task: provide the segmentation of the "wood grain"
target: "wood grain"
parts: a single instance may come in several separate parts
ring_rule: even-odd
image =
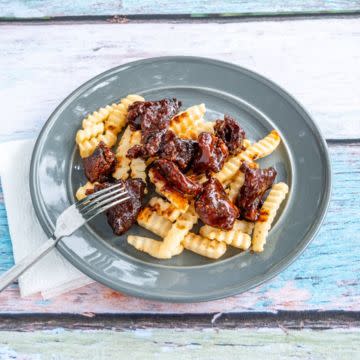
[[[116,24],[10,25],[0,25],[0,85],[0,103],[3,120],[0,127],[0,140],[29,136],[38,132],[47,118],[60,101],[83,82],[97,74],[117,65],[143,58],[168,55],[192,55],[209,57],[233,62],[256,71],[270,78],[289,91],[309,110],[327,138],[360,138],[359,100],[360,88],[360,45],[360,20],[352,19],[306,20],[299,21],[195,24],[191,23]],[[16,121],[10,121],[14,116],[16,108]],[[166,45],[170,37],[172,46]]]
[[[244,359],[259,359],[259,355],[266,354],[266,360],[279,359],[334,359],[351,360],[356,359],[360,349],[360,331],[356,329],[320,331],[297,331],[284,329],[248,330],[220,330],[216,329],[171,331],[164,329],[138,330],[117,332],[111,331],[88,331],[82,332],[57,329],[52,331],[30,332],[2,332],[0,340],[0,357],[4,359],[25,359],[29,360],[42,359],[95,359],[130,358],[135,360],[149,359],[177,359],[181,360],[188,359],[240,359],[239,354]]]
[[[77,86],[91,77],[113,66],[146,57],[178,54],[206,56],[233,62],[264,74],[277,82],[297,97],[310,111],[328,139],[360,139],[359,105],[360,83],[359,59],[360,21],[356,19],[311,20],[274,22],[181,24],[177,23],[127,24],[0,25],[0,104],[2,111],[0,123],[0,141],[35,136],[55,106]],[[47,314],[62,313],[91,315],[96,314],[183,314],[267,312],[317,310],[325,311],[330,310],[360,311],[360,253],[353,250],[359,242],[360,224],[358,216],[360,208],[359,201],[360,143],[338,144],[332,142],[330,148],[334,177],[333,197],[325,223],[317,237],[301,257],[275,279],[265,285],[241,295],[218,301],[199,304],[165,304],[128,297],[96,284],[44,302],[39,296],[20,300],[17,286],[12,287],[0,295],[0,314],[21,314],[36,313]],[[13,261],[5,211],[0,192],[0,273],[9,268]],[[164,46],[169,38],[173,39],[171,47]],[[9,3],[0,0],[0,7]]]
[[[206,329],[253,329],[260,328],[272,329],[277,328],[295,330],[320,330],[339,329],[360,328],[360,312],[322,311],[315,311],[266,313],[250,312],[244,313],[212,314],[198,314],[194,315],[172,314],[89,314],[82,315],[66,314],[25,314],[0,314],[0,332],[5,331],[18,331],[29,332],[43,330],[65,329],[72,330],[108,330],[119,331],[137,328],[146,329],[172,329],[176,331],[180,329],[191,329],[195,330]]]
[[[358,198],[360,191],[359,175],[360,171],[360,144],[349,144],[345,145],[333,144],[330,149],[334,179],[332,201],[325,221],[318,235],[305,252],[286,270],[271,281],[264,285],[240,295],[217,301],[194,304],[172,304],[149,301],[129,297],[115,292],[99,284],[88,286],[53,299],[44,301],[39,297],[20,299],[17,287],[14,286],[0,295],[0,313],[41,313],[108,314],[127,314],[146,313],[177,314],[259,312],[322,310],[360,311],[360,252],[354,251],[359,243],[360,225],[359,218],[353,214],[360,214],[360,204]],[[11,247],[6,221],[0,221],[1,267],[3,272],[12,262]],[[5,213],[1,204],[1,214]]]
[[[189,0],[173,1],[162,0],[158,1],[141,0],[137,1],[129,0],[113,0],[100,2],[97,0],[80,0],[74,1],[66,0],[56,2],[49,0],[41,1],[41,5],[38,0],[0,0],[0,17],[15,18],[20,18],[66,16],[112,15],[163,14],[191,14],[199,16],[209,14],[223,14],[224,16],[238,14],[267,14],[323,12],[339,12],[359,10],[360,6],[358,1],[354,0],[299,0],[257,0],[253,1],[249,0],[238,1],[234,0],[228,0],[224,1],[218,0],[193,1]]]

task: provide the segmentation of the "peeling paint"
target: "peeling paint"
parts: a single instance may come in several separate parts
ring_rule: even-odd
[[[120,332],[110,331],[65,331],[60,334],[52,334],[42,331],[22,333],[16,332],[2,332],[0,342],[0,360],[12,359],[23,360],[58,360],[108,359],[161,360],[169,360],[178,359],[183,360],[200,359],[218,360],[243,358],[249,360],[257,360],[266,353],[266,360],[291,359],[330,359],[355,360],[360,350],[360,329],[318,331],[308,330],[297,331],[289,330],[286,335],[281,329],[264,329],[260,331],[255,329],[223,330],[208,332],[206,338],[203,331],[187,329],[180,330],[168,329],[153,329],[150,340],[140,337],[133,331],[124,331]]]
[[[98,24],[68,25],[46,25],[46,32],[43,25],[2,25],[0,35],[0,53],[7,55],[0,58],[3,71],[0,75],[0,100],[4,105],[4,118],[12,118],[14,99],[22,98],[22,102],[16,102],[17,121],[1,123],[0,140],[36,134],[55,105],[80,83],[99,72],[124,62],[150,56],[175,54],[194,55],[208,56],[238,63],[271,77],[300,99],[313,115],[327,138],[360,138],[358,99],[360,80],[356,61],[360,55],[359,41],[360,27],[358,19],[328,19],[312,21],[308,20],[295,21],[216,24],[132,24],[110,25]],[[128,297],[94,284],[44,303],[38,295],[21,300],[15,285],[0,295],[0,313],[113,313],[117,314],[150,313],[174,314],[245,312],[275,312],[281,310],[301,311],[306,310],[343,310],[360,311],[360,253],[349,246],[359,240],[360,222],[354,214],[360,214],[359,192],[360,152],[359,143],[343,145],[330,144],[334,180],[333,195],[328,214],[319,234],[300,258],[274,279],[262,286],[235,297],[201,304],[165,304]],[[0,274],[9,268],[13,262],[5,210],[0,193]],[[174,40],[174,47],[164,50],[163,45],[170,30]],[[309,46],[313,57],[306,56]],[[212,43],[207,43],[205,37],[212,37]],[[32,97],[28,96],[28,88],[32,89]],[[102,50],[97,52],[90,51],[98,47]],[[270,47],[274,55],[268,56]],[[62,86],[48,87],[55,83]],[[83,38],[82,47],[77,46]],[[74,40],[74,30],[78,34]],[[123,41],[113,41],[119,37]],[[64,57],[63,49],[68,49]],[[69,76],[64,76],[64,68]],[[306,77],[307,81],[298,81]]]

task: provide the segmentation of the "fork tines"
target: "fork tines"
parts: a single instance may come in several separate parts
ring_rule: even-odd
[[[125,201],[130,199],[129,195],[123,183],[116,183],[116,184],[93,193],[89,195],[85,198],[81,200],[76,203],[76,207],[85,218],[91,218],[102,212],[107,210],[112,207]]]

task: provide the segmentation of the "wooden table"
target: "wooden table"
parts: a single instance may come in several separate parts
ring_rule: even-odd
[[[360,351],[360,204],[360,1],[242,1],[179,1],[175,2],[125,1],[41,1],[0,0],[0,110],[0,141],[36,137],[46,119],[58,103],[78,85],[104,70],[132,60],[163,55],[198,55],[229,61],[259,72],[289,90],[312,114],[327,140],[331,157],[333,176],[333,194],[327,217],[318,235],[299,259],[273,280],[249,292],[222,300],[196,304],[172,304],[147,301],[119,294],[99,284],[93,284],[59,297],[46,301],[37,296],[21,299],[16,284],[0,295],[0,359],[82,359],[86,358],[179,359],[224,359],[237,358],[258,359],[261,352],[269,358],[356,359]],[[0,198],[0,273],[14,264],[4,204]]]

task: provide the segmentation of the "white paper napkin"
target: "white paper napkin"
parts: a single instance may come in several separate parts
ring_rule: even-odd
[[[31,156],[34,144],[34,140],[21,140],[8,142],[0,144],[0,174],[8,220],[10,235],[12,243],[15,262],[19,261],[28,254],[39,247],[47,238],[40,225],[37,220],[31,200],[29,185],[29,173]],[[93,281],[75,268],[54,249],[30,269],[19,278],[20,295],[23,297],[40,292],[44,298],[50,298],[91,283]]]

